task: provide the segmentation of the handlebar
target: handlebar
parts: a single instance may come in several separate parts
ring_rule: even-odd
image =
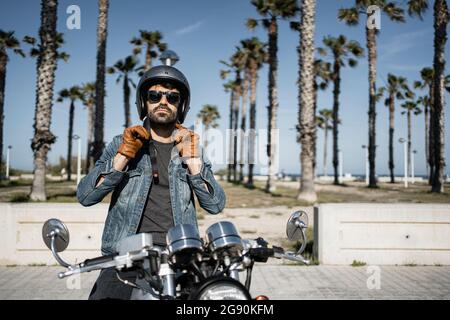
[[[267,243],[263,238],[258,238],[253,244],[248,250],[249,255],[257,262],[267,262],[268,258],[271,257],[279,259],[285,259],[298,262],[304,263],[305,265],[309,265],[310,261],[306,259],[300,254],[295,253],[290,251],[285,251],[282,247],[272,246],[271,248],[267,247]]]
[[[97,258],[88,259],[81,263],[76,265],[69,266],[67,271],[59,273],[58,276],[61,279],[75,274],[93,271],[113,267],[120,270],[123,268],[130,268],[136,260],[137,261],[141,260],[149,255],[149,251],[145,249],[137,252],[129,252],[123,255],[119,255],[116,253],[111,255],[96,257]]]

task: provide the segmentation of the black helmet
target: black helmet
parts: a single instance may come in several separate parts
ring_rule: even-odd
[[[143,120],[147,115],[147,109],[145,104],[146,100],[146,92],[152,85],[163,82],[168,82],[173,84],[180,91],[181,97],[181,101],[178,110],[178,122],[183,123],[189,109],[190,97],[190,89],[189,84],[185,76],[177,69],[171,66],[164,65],[160,65],[151,68],[142,75],[136,90],[136,105],[140,119]]]

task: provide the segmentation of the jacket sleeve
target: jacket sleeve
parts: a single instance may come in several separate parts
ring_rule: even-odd
[[[122,141],[122,135],[114,137],[113,141],[105,148],[103,153],[100,158],[95,164],[94,168],[84,177],[81,180],[77,189],[77,197],[79,202],[84,206],[90,206],[102,201],[102,199],[120,183],[126,173],[123,171],[118,171],[113,168],[113,160],[117,152],[118,147]],[[105,177],[103,183],[97,187],[95,187],[98,181],[101,176]]]
[[[201,207],[211,214],[216,214],[220,213],[224,209],[226,201],[226,197],[223,189],[220,185],[215,179],[212,170],[212,166],[210,160],[206,157],[203,147],[202,149],[202,158],[203,162],[201,172],[195,175],[188,175],[189,183],[190,183],[197,198]],[[205,187],[206,184],[207,190]]]

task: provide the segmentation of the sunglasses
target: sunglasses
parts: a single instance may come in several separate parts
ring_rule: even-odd
[[[177,92],[168,92],[170,91],[164,92],[153,90],[149,90],[147,93],[147,100],[151,102],[152,103],[157,103],[161,100],[163,95],[165,95],[168,102],[173,105],[177,105],[180,102],[181,98],[179,93]]]

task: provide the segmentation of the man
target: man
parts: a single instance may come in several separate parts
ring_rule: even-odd
[[[223,190],[214,178],[210,162],[205,156],[199,145],[199,136],[181,125],[189,109],[190,91],[188,81],[180,71],[171,66],[157,66],[146,72],[141,78],[136,91],[136,103],[140,119],[144,121],[144,126],[139,125],[127,128],[122,135],[116,136],[107,147],[91,172],[80,181],[77,192],[77,198],[82,205],[89,206],[100,202],[109,192],[113,192],[102,238],[102,254],[106,255],[114,253],[117,242],[125,237],[142,232],[152,233],[154,245],[165,246],[165,235],[171,227],[180,224],[191,224],[198,228],[194,200],[195,194],[201,207],[211,214],[216,214],[222,211],[225,205],[225,195]],[[102,271],[90,295],[90,299],[130,299],[132,288],[118,281],[115,269],[107,269]],[[134,281],[137,275],[132,272],[120,272],[120,277],[124,280]]]

